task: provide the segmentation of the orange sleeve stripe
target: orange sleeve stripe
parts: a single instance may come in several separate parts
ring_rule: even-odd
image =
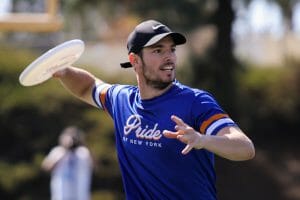
[[[108,86],[103,89],[102,90],[100,94],[100,100],[104,110],[106,110],[105,104],[105,100],[106,94],[108,90],[108,88],[111,86]]]
[[[215,121],[222,118],[227,117],[229,116],[226,114],[221,113],[223,114],[218,114],[211,116],[208,120],[204,121],[200,127],[200,133],[201,133],[205,134],[204,133],[208,126],[214,122]]]

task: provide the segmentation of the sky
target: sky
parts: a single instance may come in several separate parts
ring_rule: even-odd
[[[284,22],[280,7],[274,2],[269,2],[265,0],[253,0],[247,9],[242,4],[240,0],[236,0],[235,3],[236,3],[237,17],[236,21],[234,24],[234,30],[235,34],[242,35],[248,32],[261,34],[262,33],[267,33],[273,36],[277,37],[281,37],[284,33]],[[300,34],[300,1],[294,6],[293,10],[294,15],[292,21],[294,29],[293,31]]]
[[[262,32],[269,31],[272,33],[276,33],[281,34],[281,30],[282,18],[279,6],[273,3],[268,3],[264,0],[255,0],[250,4],[249,9],[249,19],[251,29],[255,32]]]
[[[0,15],[2,15],[8,12],[11,8],[11,0],[1,0],[0,5]]]

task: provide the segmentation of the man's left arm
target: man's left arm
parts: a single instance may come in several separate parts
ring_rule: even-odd
[[[173,115],[171,118],[176,124],[175,128],[175,132],[167,130],[163,132],[164,136],[171,138],[175,138],[186,144],[186,147],[182,151],[183,154],[186,154],[192,150],[193,148],[198,149],[205,149],[217,155],[230,160],[236,161],[240,161],[252,159],[255,155],[255,150],[254,146],[252,142],[238,127],[232,126],[228,126],[224,127],[215,135],[205,135],[201,134],[188,125],[181,119],[178,117]]]
[[[203,148],[215,153],[217,155],[230,160],[236,161],[240,161],[252,159],[255,155],[255,150],[254,146],[252,142],[238,127],[234,126],[223,127],[215,136],[205,135],[203,135],[202,141]]]

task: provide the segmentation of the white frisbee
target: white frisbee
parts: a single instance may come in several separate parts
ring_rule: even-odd
[[[35,60],[23,70],[19,77],[19,82],[24,86],[31,86],[39,84],[47,80],[52,77],[53,73],[68,66],[72,64],[79,59],[84,50],[84,41],[77,39],[67,41],[49,50],[43,54]]]

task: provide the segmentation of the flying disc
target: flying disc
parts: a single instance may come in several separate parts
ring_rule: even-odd
[[[78,39],[73,39],[75,40],[70,40],[63,43],[49,50],[36,59],[23,70],[19,77],[19,82],[24,86],[31,86],[39,84],[47,80],[52,77],[53,73],[54,73],[72,64],[77,61],[83,52],[85,47],[83,41]]]

